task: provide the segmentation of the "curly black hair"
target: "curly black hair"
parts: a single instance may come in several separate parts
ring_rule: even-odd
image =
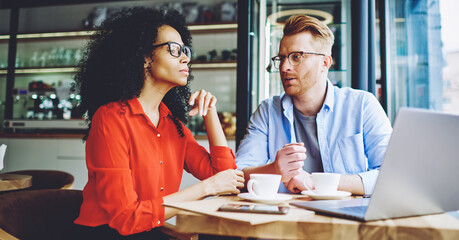
[[[75,76],[74,88],[78,89],[81,96],[79,111],[83,113],[87,112],[88,129],[84,140],[90,131],[92,118],[98,108],[110,102],[121,102],[125,105],[127,100],[139,96],[144,83],[145,72],[144,68],[145,56],[151,56],[153,49],[153,43],[157,40],[158,28],[166,24],[177,30],[186,46],[191,46],[191,34],[186,26],[184,17],[176,11],[163,9],[160,10],[138,7],[123,10],[110,16],[91,37],[87,45]],[[186,86],[173,87],[164,97],[162,101],[168,107],[172,114],[172,118],[179,134],[183,136],[181,121],[186,124],[188,120],[188,113],[190,109],[188,102],[190,91],[189,83],[193,78],[190,72]]]

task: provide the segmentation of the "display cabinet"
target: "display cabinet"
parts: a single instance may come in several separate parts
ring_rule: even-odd
[[[57,6],[35,7],[24,7],[19,9],[16,44],[14,78],[7,80],[7,65],[8,45],[10,39],[8,26],[0,26],[0,102],[2,107],[0,117],[3,123],[3,132],[81,132],[86,127],[82,115],[76,108],[79,98],[78,92],[73,92],[71,88],[76,67],[86,43],[96,27],[109,15],[125,7],[143,6],[148,7],[172,7],[185,13],[193,39],[193,47],[192,72],[195,78],[191,84],[192,90],[207,89],[219,98],[217,106],[227,135],[234,135],[235,126],[236,68],[237,28],[235,2],[222,1],[218,2],[208,1],[175,3],[156,1],[115,1],[99,3]],[[189,124],[190,129],[197,135],[205,133],[201,118],[192,118]],[[7,82],[14,82],[7,96]],[[10,105],[5,104],[7,98],[11,98]]]
[[[0,72],[0,123],[3,123],[6,102],[6,82],[7,84],[6,70],[8,66],[8,42],[0,38],[0,69],[3,73]],[[9,26],[10,10],[8,9],[0,9],[0,35],[6,35],[6,30]],[[2,124],[0,124],[0,131],[2,128]]]

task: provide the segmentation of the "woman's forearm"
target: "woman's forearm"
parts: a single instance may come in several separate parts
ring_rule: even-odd
[[[195,184],[180,191],[166,196],[163,199],[164,203],[168,203],[188,201],[198,200],[203,198],[207,196],[216,195],[236,194],[240,193],[240,188],[244,187],[244,179],[242,171],[229,169],[224,171],[220,172],[213,176]],[[173,208],[165,207],[165,218],[167,219],[177,214],[178,210]]]
[[[214,106],[214,108],[209,108],[207,115],[203,117],[207,133],[209,144],[211,146],[228,146],[225,135],[222,128],[219,118],[218,117],[217,110]]]
[[[206,185],[206,181],[202,181],[198,183],[184,189],[175,193],[168,195],[163,198],[164,203],[168,203],[179,202],[199,200],[204,198],[209,195],[211,195],[207,192]],[[177,214],[179,210],[175,208],[165,207],[165,219],[169,219]]]

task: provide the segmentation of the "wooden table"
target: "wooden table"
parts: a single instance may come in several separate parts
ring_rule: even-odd
[[[366,222],[361,222],[339,218],[325,216],[316,214],[306,215],[297,221],[282,221],[253,225],[243,222],[225,219],[206,215],[198,214],[186,211],[181,211],[177,216],[175,230],[184,233],[192,233],[231,236],[246,238],[285,239],[459,239],[459,212],[452,212],[441,214]],[[312,198],[294,195],[294,199],[289,201],[312,200]],[[235,196],[230,196],[228,197],[221,197],[231,201],[240,200]],[[291,211],[296,211],[293,205]]]
[[[11,174],[0,174],[0,191],[5,191],[16,190],[31,187],[32,185],[32,176],[27,175]]]

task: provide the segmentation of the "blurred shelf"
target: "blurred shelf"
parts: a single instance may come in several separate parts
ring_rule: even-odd
[[[94,30],[77,30],[75,31],[48,32],[38,33],[21,33],[17,35],[17,40],[32,39],[55,38],[66,38],[70,37],[72,38],[87,37],[92,35],[97,32]],[[190,32],[197,32],[204,33],[206,32],[213,33],[216,31],[230,31],[234,32],[237,31],[237,23],[216,23],[214,24],[202,24],[188,25]],[[0,42],[5,42],[9,40],[10,36],[8,35],[0,35]]]
[[[39,74],[62,73],[72,73],[76,72],[76,66],[66,66],[62,67],[54,67],[32,68],[15,68],[15,74]],[[236,61],[213,62],[198,62],[194,63],[192,60],[192,69],[204,69],[227,68],[236,68],[237,66]],[[6,75],[8,70],[2,68],[0,71],[0,75]]]
[[[33,68],[16,68],[15,70],[15,74],[30,74],[57,73],[72,73],[76,71],[76,68],[74,67],[70,67],[66,66],[68,67],[53,67]],[[0,75],[6,75],[7,73],[7,69],[0,69]]]
[[[8,133],[0,132],[0,138],[77,138],[82,139],[85,135],[81,133],[74,133],[76,134],[68,133]]]
[[[44,95],[49,96],[53,94],[55,95],[56,94],[56,90],[55,89],[43,90],[36,90],[30,91],[26,89],[14,89],[13,92],[13,97],[19,96],[26,97],[24,96],[31,97],[35,95]]]
[[[194,135],[194,138],[197,140],[206,140],[208,139],[207,135]],[[225,136],[227,140],[235,140],[235,136]]]
[[[237,32],[237,23],[215,23],[211,24],[204,24],[188,25],[188,27],[191,33],[197,32],[202,33],[215,33],[216,31],[221,32]]]
[[[232,61],[216,62],[203,62],[191,61],[191,68],[194,69],[203,69],[222,68],[236,68],[237,66],[237,65],[236,61]]]
[[[35,33],[30,33],[18,34],[17,37],[18,40],[29,39],[33,39],[54,38],[64,38],[73,37],[71,38],[87,37],[92,35],[97,31],[70,31],[66,32],[55,32]],[[5,40],[9,40],[9,35],[0,35],[0,41]]]

